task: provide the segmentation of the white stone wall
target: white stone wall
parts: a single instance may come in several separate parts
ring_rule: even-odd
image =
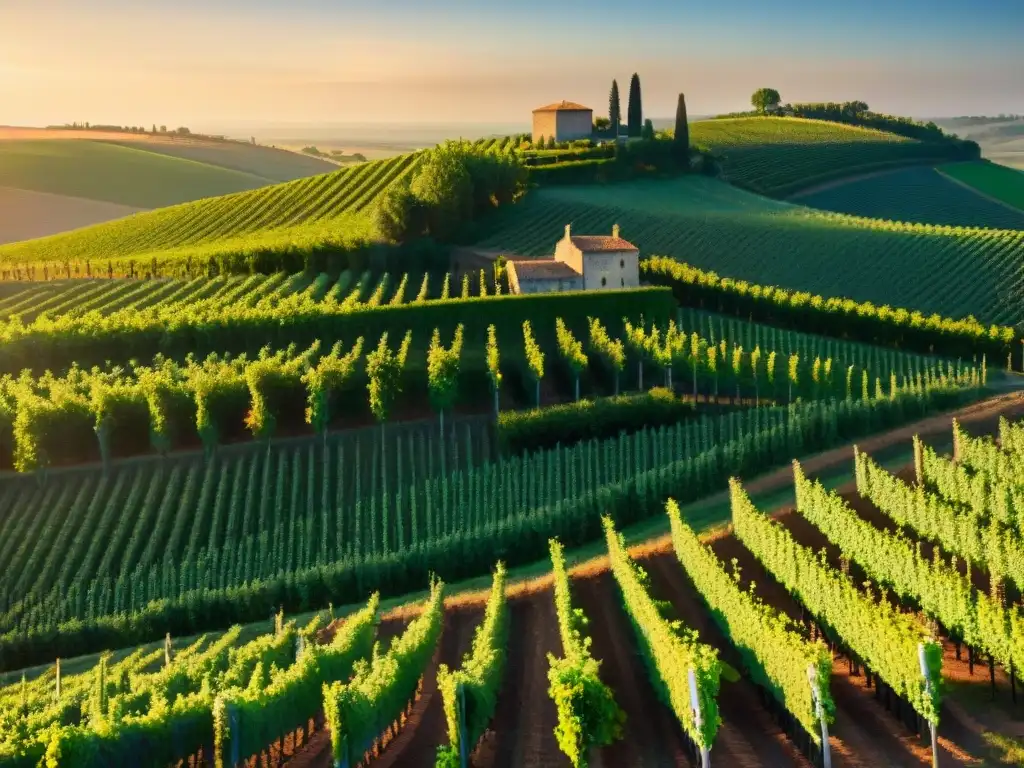
[[[637,251],[591,253],[585,254],[583,271],[584,287],[587,290],[634,288],[639,286],[639,257]]]

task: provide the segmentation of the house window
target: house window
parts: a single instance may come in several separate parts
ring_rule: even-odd
[[[624,269],[624,259],[620,259],[620,268],[623,269]]]
[[[601,282],[602,287],[604,287],[607,285],[607,281],[606,277],[602,277]]]

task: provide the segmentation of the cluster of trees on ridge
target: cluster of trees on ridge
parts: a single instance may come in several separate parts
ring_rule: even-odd
[[[884,131],[922,141],[960,145],[970,157],[980,157],[980,147],[973,141],[961,139],[954,134],[948,134],[932,121],[923,123],[907,117],[895,116],[871,111],[867,103],[860,100],[837,102],[783,103],[778,90],[771,88],[759,88],[752,94],[751,101],[754,111],[734,113],[717,116],[725,118],[759,115],[769,115],[813,119],[836,122]]]
[[[165,124],[158,127],[154,123],[149,131],[143,126],[127,126],[99,124],[93,124],[87,121],[83,123],[74,122],[62,125],[55,125],[47,126],[47,130],[78,130],[104,132],[134,133],[141,134],[164,135],[191,136],[200,134],[193,134],[189,128],[184,126],[169,130]],[[218,138],[210,136],[203,135],[203,138]]]

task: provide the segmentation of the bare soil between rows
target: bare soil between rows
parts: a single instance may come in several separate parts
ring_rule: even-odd
[[[593,755],[592,766],[694,766],[698,764],[674,715],[659,699],[638,650],[634,633],[604,558],[596,558],[572,569],[573,603],[588,615],[593,656],[601,661],[601,678],[612,688],[627,717],[623,739]],[[557,717],[547,691],[547,654],[561,651],[549,576],[510,585],[510,630],[506,674],[493,722],[472,755],[473,766],[566,766],[569,762],[558,749],[553,732]],[[837,712],[829,733],[833,765],[837,768],[873,768],[877,766],[930,766],[930,746],[887,709],[861,671],[852,674],[848,660],[835,651],[831,689]],[[959,661],[952,643],[946,643],[943,673],[948,686],[939,728],[940,766],[992,766],[992,751],[984,739],[988,731],[1024,739],[1024,702],[1019,709],[1009,703],[1009,682],[1003,671],[996,669],[996,700],[991,700],[988,667],[979,660],[969,674],[966,650]],[[740,767],[812,765],[774,720],[755,685],[745,678],[734,684],[723,680],[718,702],[723,722],[712,753],[717,764]],[[423,691],[400,734],[371,765],[432,765],[433,751],[444,732],[440,702],[426,695],[441,658],[459,659],[454,649],[470,638],[476,616],[466,608],[482,608],[486,591],[449,597],[445,634],[425,679]],[[630,549],[650,573],[653,596],[669,601],[683,622],[699,631],[703,640],[718,648],[724,661],[740,669],[739,661],[676,560],[667,536]],[[972,434],[994,433],[1000,416],[1024,415],[1024,394],[1009,393],[857,442],[861,449],[872,453],[909,441],[916,433],[926,440],[949,439],[952,415]],[[736,558],[745,585],[755,581],[758,595],[799,622],[804,615],[800,606],[732,535],[719,533],[709,543],[725,564]],[[820,548],[827,543],[820,532],[789,509],[775,515],[801,542]],[[329,737],[324,731],[314,735],[291,765],[330,765]],[[811,475],[852,461],[852,444],[807,458],[801,465]],[[783,468],[745,484],[749,492],[769,492],[792,484],[792,469]],[[401,609],[385,621],[395,635],[417,609]],[[858,511],[880,527],[886,520],[851,497]],[[327,741],[316,762],[301,762],[304,753],[315,750],[319,739]],[[429,700],[417,719],[417,709],[425,698]]]

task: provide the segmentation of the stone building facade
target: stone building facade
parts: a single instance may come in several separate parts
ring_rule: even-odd
[[[510,286],[513,293],[532,293],[577,290],[607,290],[639,287],[639,252],[636,246],[622,238],[617,223],[613,228],[611,236],[597,235],[573,236],[570,225],[565,226],[565,236],[556,244],[554,258],[509,261],[507,266]]]
[[[592,137],[593,130],[593,110],[573,102],[563,101],[533,110],[532,139],[533,143],[553,137],[558,142]]]

